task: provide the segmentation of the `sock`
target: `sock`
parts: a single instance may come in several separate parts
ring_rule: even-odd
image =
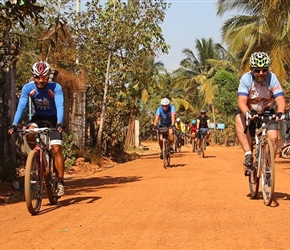
[[[250,151],[246,151],[245,154],[245,156],[250,155],[252,155],[252,152]]]

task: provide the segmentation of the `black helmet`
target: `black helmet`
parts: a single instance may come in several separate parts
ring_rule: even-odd
[[[206,110],[202,110],[201,109],[200,114],[206,114],[207,111]]]

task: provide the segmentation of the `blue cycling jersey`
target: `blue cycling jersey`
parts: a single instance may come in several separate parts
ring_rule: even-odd
[[[48,82],[48,83],[45,89],[41,90],[37,88],[36,84],[33,81],[28,83],[23,86],[19,102],[16,113],[14,117],[13,125],[17,125],[19,123],[25,109],[27,105],[29,98],[30,97],[34,106],[35,114],[37,115],[46,117],[56,115],[58,123],[63,123],[64,109],[64,100],[63,93],[61,85],[55,82]]]
[[[159,124],[165,126],[170,126],[172,124],[171,121],[171,115],[176,113],[176,110],[174,105],[169,105],[168,110],[165,112],[162,108],[162,106],[160,106],[157,108],[155,116],[158,116],[160,120]]]

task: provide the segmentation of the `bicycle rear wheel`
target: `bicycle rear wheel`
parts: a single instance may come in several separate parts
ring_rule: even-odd
[[[57,182],[58,184],[57,174],[55,170],[54,163],[52,156],[48,153],[45,154],[48,168],[48,173],[46,173],[45,178],[46,185],[47,189],[47,194],[50,204],[53,205],[57,204],[58,198],[56,194],[57,190]]]
[[[262,145],[261,156],[261,169],[262,189],[262,195],[264,200],[264,204],[268,206],[270,206],[273,199],[274,194],[275,182],[275,171],[274,152],[273,145],[270,139],[268,138],[264,141],[264,145]]]
[[[36,215],[39,211],[41,206],[42,201],[43,187],[43,182],[42,177],[40,171],[40,155],[39,151],[35,150],[32,150],[29,154],[26,162],[25,175],[25,197],[26,203],[28,210],[32,215]]]

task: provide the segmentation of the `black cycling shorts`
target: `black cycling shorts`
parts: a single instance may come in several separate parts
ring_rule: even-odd
[[[57,121],[57,117],[56,115],[50,116],[44,117],[46,116],[33,115],[31,120],[28,122],[27,127],[28,127],[33,124],[37,125],[38,128],[47,127],[52,128],[56,128]],[[61,133],[57,131],[53,131],[49,133],[50,143],[52,145],[62,145],[62,133]]]

